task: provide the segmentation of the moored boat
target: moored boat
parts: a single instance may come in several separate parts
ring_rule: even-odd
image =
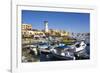
[[[55,58],[56,58],[64,60],[73,60],[74,59],[74,55],[73,51],[69,51],[69,49],[72,49],[68,46],[64,45],[65,46],[60,46],[54,48],[54,50],[53,48],[51,52]]]

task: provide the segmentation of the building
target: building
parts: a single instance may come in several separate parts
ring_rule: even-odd
[[[32,25],[30,24],[22,24],[22,35],[26,37],[34,36],[38,36],[42,37],[46,36],[46,32],[47,33],[51,36],[63,36],[61,37],[66,36],[70,35],[69,34],[69,33],[63,30],[59,30],[51,29],[49,31],[48,26],[48,21],[44,21],[44,27],[45,25],[44,31],[33,29],[32,30]]]
[[[70,33],[62,30],[58,30],[50,29],[49,32],[50,35],[53,36],[59,36],[63,37],[64,36],[68,36],[69,34]]]
[[[30,30],[29,32],[28,30],[29,35],[32,35],[34,37],[45,37],[45,33],[41,31],[37,30],[37,31]]]
[[[27,32],[30,30],[32,30],[32,25],[30,24],[23,24],[21,25],[22,31],[22,37],[30,37],[29,33]]]
[[[22,28],[21,26],[22,30],[32,30],[32,25],[30,24],[22,24]]]
[[[64,31],[60,31],[60,35],[63,36],[68,36],[69,34],[69,32]]]
[[[29,37],[33,36],[33,38],[37,36],[40,37],[45,37],[45,33],[41,31],[37,31],[29,30],[22,30],[22,35],[25,37]]]

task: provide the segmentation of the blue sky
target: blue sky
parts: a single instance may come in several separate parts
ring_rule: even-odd
[[[38,29],[40,30],[44,29],[44,21],[48,21],[48,25],[49,29],[66,30],[65,31],[78,33],[83,32],[90,32],[90,14],[88,13],[77,13],[73,12],[75,13],[69,12],[52,12],[48,11],[50,12],[46,11],[38,11],[26,10],[22,10],[22,24],[25,24],[23,23],[28,24],[32,24],[32,28],[34,29]]]

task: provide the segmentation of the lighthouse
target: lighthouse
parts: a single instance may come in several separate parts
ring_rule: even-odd
[[[44,21],[45,30],[44,28],[45,32],[48,32],[48,21]]]

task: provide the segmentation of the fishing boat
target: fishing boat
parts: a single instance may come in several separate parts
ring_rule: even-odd
[[[55,58],[62,60],[72,60],[76,57],[74,57],[73,48],[72,50],[69,46],[63,45],[64,46],[59,46],[52,49],[51,52]],[[69,50],[70,48],[70,52]]]
[[[89,57],[89,56],[86,52],[87,45],[86,45],[84,41],[79,41],[81,42],[77,42],[75,43],[73,49],[72,46],[62,45],[59,46],[52,49],[51,50],[52,53],[54,57],[60,59],[65,60],[69,60],[82,59],[88,59]]]
[[[75,45],[75,51],[74,56],[75,54],[76,59],[89,59],[89,54],[86,52],[87,48],[88,50],[89,48],[85,42],[83,41],[79,42],[78,41]]]
[[[48,43],[39,43],[38,46],[40,52],[43,53],[49,53],[50,51]]]
[[[80,41],[82,42],[77,42],[75,45],[75,52],[78,52],[86,48],[86,45],[84,41]]]

